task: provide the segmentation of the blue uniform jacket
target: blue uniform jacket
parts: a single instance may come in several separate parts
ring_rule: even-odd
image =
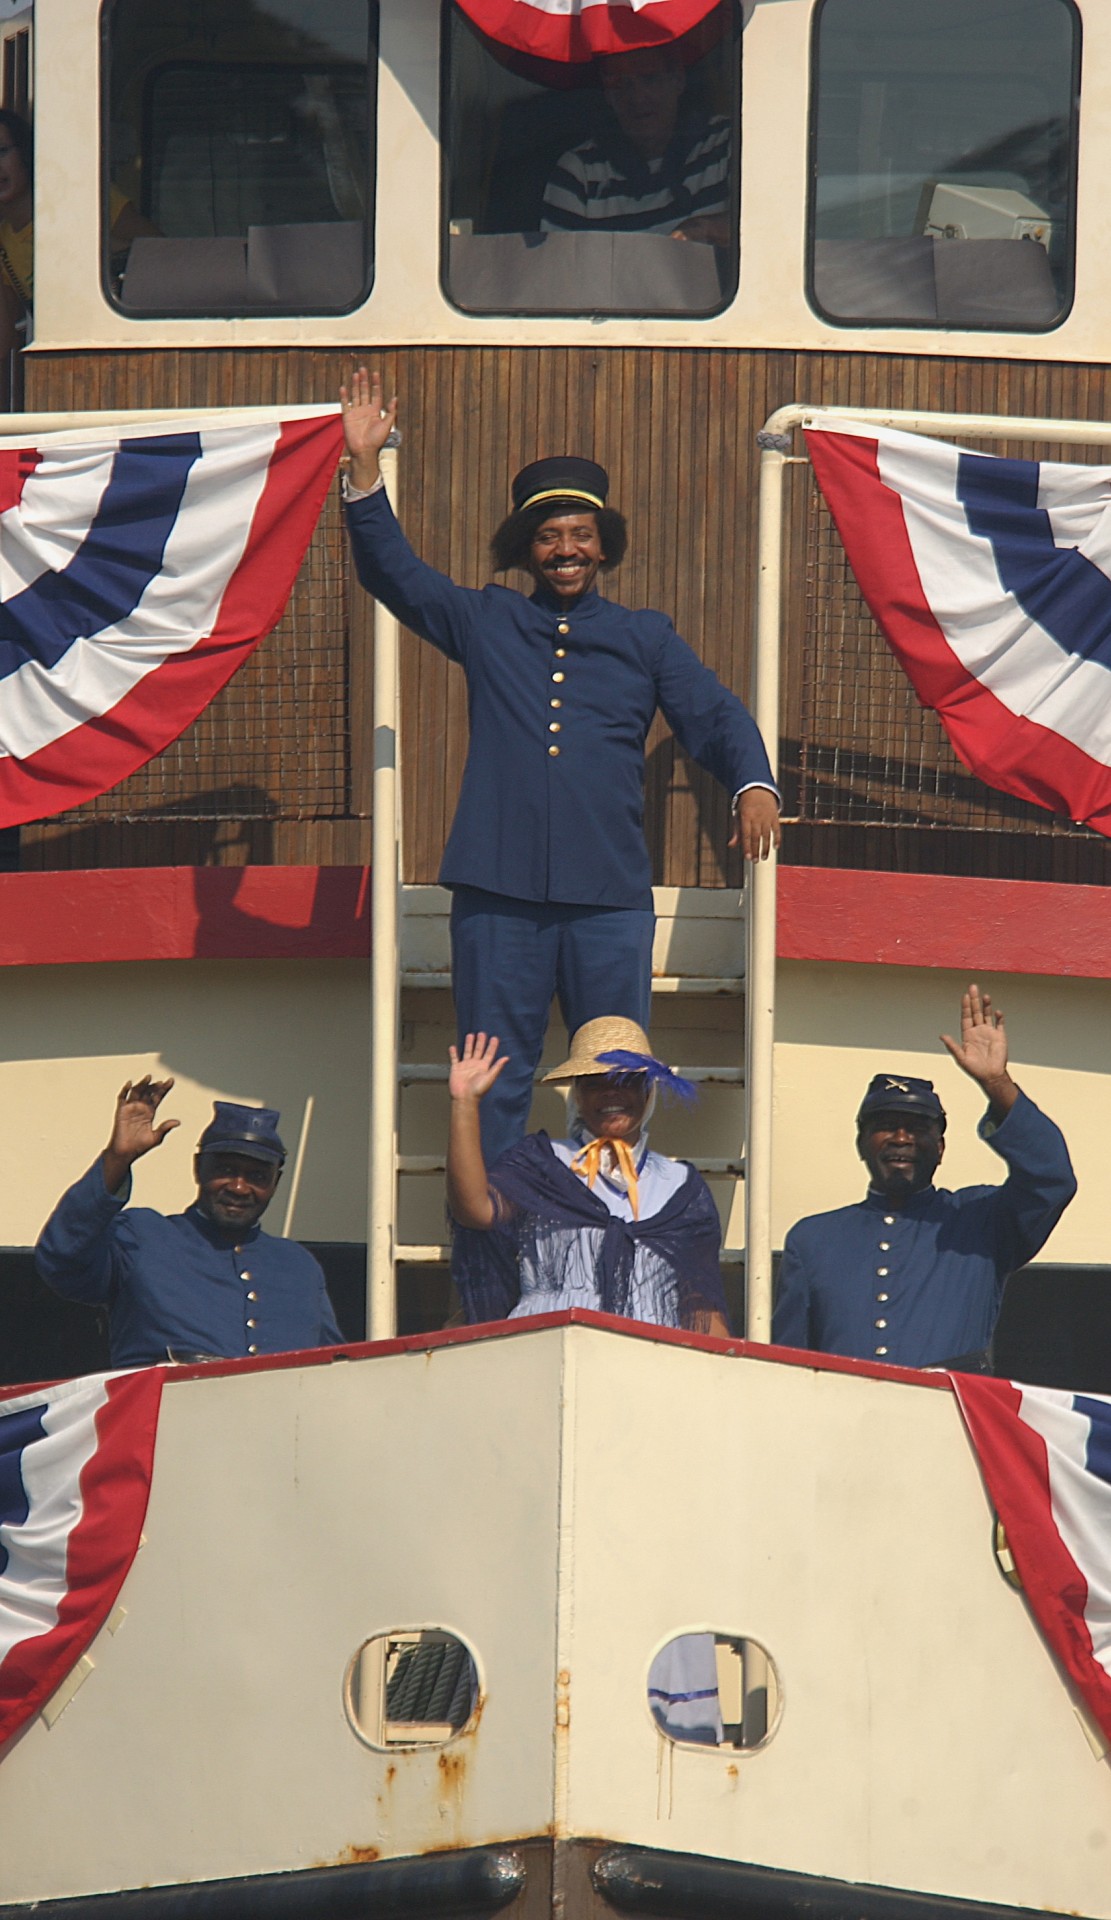
[[[458,807],[439,875],[442,885],[475,887],[523,900],[573,905],[652,909],[651,869],[643,831],[644,748],[658,706],[686,751],[732,793],[748,785],[775,787],[762,741],[750,713],[680,639],[666,615],[626,609],[590,592],[568,610],[543,588],[530,597],[497,585],[465,590],[419,560],[406,540],[382,490],[347,505],[348,522],[359,579],[402,623],[464,668],[469,696],[470,742]]]
[[[979,1134],[1008,1163],[1008,1179],[1000,1186],[975,1186],[953,1192],[929,1187],[894,1209],[873,1191],[860,1203],[800,1220],[786,1236],[772,1334],[776,1344],[915,1367],[936,1365],[988,1347],[1008,1275],[1038,1253],[1077,1189],[1066,1144],[1058,1127],[1021,1092],[1014,1107],[993,1131],[982,1121]]]
[[[115,1367],[165,1362],[168,1350],[236,1357],[342,1344],[320,1264],[300,1244],[266,1235],[257,1225],[245,1233],[239,1246],[227,1246],[196,1204],[180,1215],[167,1217],[148,1209],[125,1209],[130,1181],[120,1196],[107,1193],[100,1160],[63,1195],[45,1227],[36,1248],[36,1266],[43,1280],[64,1298],[109,1307],[111,1361]]]

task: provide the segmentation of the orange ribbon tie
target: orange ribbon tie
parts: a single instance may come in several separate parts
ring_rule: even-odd
[[[634,1219],[638,1219],[638,1178],[634,1156],[628,1143],[623,1140],[595,1138],[573,1156],[571,1163],[572,1170],[582,1175],[592,1190],[600,1170],[603,1151],[609,1147],[624,1178]]]

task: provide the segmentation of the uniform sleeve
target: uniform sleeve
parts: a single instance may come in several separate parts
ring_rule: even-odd
[[[346,1337],[339,1326],[323,1272],[318,1266],[320,1281],[320,1321],[319,1344],[323,1346],[332,1346],[348,1344]]]
[[[1000,1266],[1008,1273],[1023,1265],[1041,1249],[1075,1193],[1077,1184],[1064,1138],[1059,1128],[1020,1090],[1017,1102],[997,1128],[981,1121],[979,1132],[989,1145],[1008,1165],[1008,1179],[992,1196]]]
[[[811,1347],[809,1304],[809,1280],[806,1264],[800,1251],[793,1228],[786,1236],[773,1312],[772,1341],[776,1344],[805,1350]]]
[[[732,794],[747,786],[762,785],[778,793],[762,738],[748,709],[695,654],[666,621],[656,663],[656,691],[658,704],[684,750]]]
[[[107,1303],[114,1292],[118,1259],[115,1228],[132,1190],[129,1176],[119,1195],[108,1194],[99,1157],[89,1171],[62,1196],[42,1231],[35,1252],[35,1267],[46,1284],[65,1298],[96,1305]]]
[[[468,639],[472,630],[474,605],[481,597],[472,589],[465,589],[420,560],[408,542],[390,506],[384,487],[346,506],[347,523],[357,574],[364,589],[389,609],[403,625],[432,644],[454,662],[465,663]]]
[[[691,1331],[707,1331],[709,1319],[717,1315],[729,1326],[729,1312],[722,1281],[721,1264],[721,1224],[717,1208],[704,1178],[692,1166],[683,1192],[688,1204],[684,1219],[684,1242],[683,1259],[679,1271],[679,1323]]]

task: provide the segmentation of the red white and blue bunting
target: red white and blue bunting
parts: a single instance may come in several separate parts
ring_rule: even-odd
[[[148,1502],[163,1372],[156,1368],[126,1374],[94,1376],[0,1397],[0,1744],[9,1740],[55,1692],[109,1616],[138,1547]]]
[[[1106,1739],[1111,1743],[1111,1399],[972,1376],[953,1375],[952,1382],[977,1453],[990,1498],[1001,1521],[1032,1612],[1042,1632]]]
[[[49,433],[32,441],[0,440],[0,826],[16,825],[84,803],[133,772],[178,737],[216,695],[282,614],[338,461],[343,436],[336,407],[305,417],[262,416],[256,424],[214,424],[208,420]]]
[[[563,62],[584,62],[598,56],[666,43],[694,29],[715,10],[720,0],[457,0],[461,8],[483,33],[510,49],[545,59]]]
[[[1111,835],[1111,468],[1019,460],[968,451],[920,436],[819,416],[806,431],[811,461],[864,597],[924,706],[936,711],[960,760],[986,783]]]

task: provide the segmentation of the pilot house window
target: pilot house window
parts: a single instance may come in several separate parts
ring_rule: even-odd
[[[250,6],[205,0],[114,0],[107,18],[107,113],[104,204],[106,289],[121,311],[136,316],[325,314],[349,311],[367,296],[372,270],[374,34],[377,10],[366,0],[255,0]],[[113,240],[113,211],[121,194],[140,212],[137,232],[122,255]]]
[[[934,0],[918,5],[881,0],[821,0],[815,19],[809,282],[810,299],[824,317],[840,324],[1038,332],[1056,326],[1067,314],[1073,295],[1076,132],[1080,31],[1073,0]]]
[[[734,0],[723,0],[699,28],[669,43],[570,66],[521,56],[482,35],[454,5],[446,8],[447,50],[443,120],[446,198],[444,287],[456,306],[474,313],[709,315],[727,305],[737,287],[740,99],[740,14]]]

